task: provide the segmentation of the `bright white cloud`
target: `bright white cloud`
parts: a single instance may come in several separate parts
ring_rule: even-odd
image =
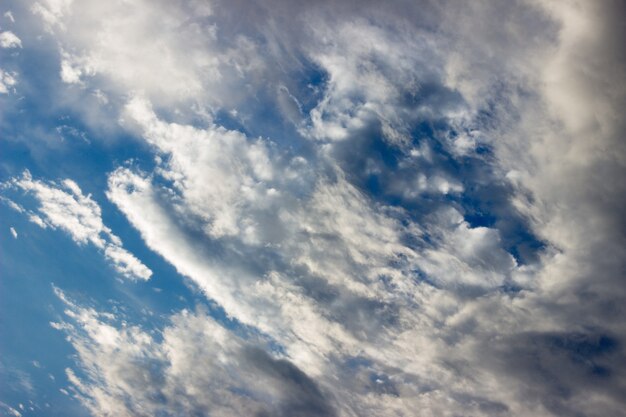
[[[18,235],[17,231],[12,227],[10,227],[10,231],[12,235],[16,240],[18,236]]]
[[[291,287],[283,281],[287,278],[273,274],[271,278],[275,285],[268,287],[258,280],[268,281],[271,277],[263,278],[264,274],[271,271],[254,271],[249,259],[241,258],[235,253],[212,254],[209,247],[199,241],[195,241],[185,230],[178,225],[179,220],[159,202],[159,191],[147,180],[127,170],[118,170],[110,179],[109,197],[129,219],[140,232],[148,245],[175,266],[180,273],[192,279],[210,298],[219,302],[229,314],[243,323],[257,327],[280,341],[286,346],[297,343],[299,351],[311,371],[320,372],[319,354],[329,354],[333,346],[331,339],[336,339],[341,342],[353,343],[340,326],[328,323],[321,312],[305,298],[297,287]],[[284,308],[276,303],[277,291],[284,294],[283,298],[292,300],[294,305]],[[284,322],[298,324],[296,329]],[[307,316],[302,316],[297,313],[306,311]],[[336,329],[328,333],[328,327]],[[232,263],[224,261],[231,259]]]
[[[45,0],[41,2],[35,2],[31,8],[32,12],[41,16],[47,25],[50,31],[55,25],[64,31],[65,27],[62,23],[61,19],[71,13],[71,7],[74,2],[71,0]]]
[[[421,77],[428,77],[429,68],[425,67],[425,54],[435,58],[419,39],[420,33],[405,34],[391,32],[362,20],[343,23],[338,27],[330,26],[320,21],[313,26],[314,38],[321,41],[323,45],[315,44],[311,47],[310,55],[327,73],[329,78],[324,97],[310,113],[310,135],[320,140],[337,140],[346,139],[352,132],[362,130],[374,121],[380,122],[383,134],[392,142],[400,143],[408,141],[408,123],[412,115],[400,103],[403,95],[408,96],[415,95],[419,89]]]
[[[17,74],[14,72],[8,72],[0,68],[0,94],[7,94],[13,90],[13,88],[17,83],[17,78],[16,80]]]
[[[190,210],[203,218],[211,235],[216,237],[240,234],[245,225],[240,213],[260,204],[271,204],[271,200],[276,194],[271,185],[274,178],[273,168],[268,158],[268,149],[261,139],[250,144],[243,134],[214,126],[204,131],[181,125],[165,123],[157,119],[149,104],[145,100],[135,99],[128,104],[126,114],[130,122],[138,123],[145,138],[162,153],[170,157],[164,172],[181,194]]]
[[[243,74],[259,72],[264,63],[256,58],[253,41],[243,35],[223,43],[219,39],[213,20],[211,2],[162,2],[142,1],[131,3],[121,0],[104,3],[97,1],[46,0],[33,4],[33,12],[41,16],[48,29],[60,42],[62,58],[60,76],[65,83],[82,84],[86,81],[101,82],[106,90],[122,95],[129,91],[137,91],[147,95],[155,102],[171,104],[178,101],[201,99],[201,109],[242,99],[246,93],[239,85]],[[101,81],[92,80],[97,75]]]
[[[25,171],[22,176],[3,184],[3,189],[12,188],[21,190],[35,197],[39,205],[35,211],[28,211],[29,219],[43,228],[49,227],[63,230],[78,244],[92,244],[104,252],[105,257],[110,261],[118,272],[127,278],[148,280],[153,272],[144,265],[132,254],[123,248],[121,241],[102,221],[100,207],[89,195],[85,196],[77,184],[68,178],[60,183],[48,183],[33,179],[29,172]]]
[[[281,345],[292,362],[310,376],[339,378],[343,373],[336,363],[361,355],[376,366],[402,366],[404,348],[412,356],[421,353],[423,360],[403,378],[407,380],[435,372],[454,380],[448,371],[431,366],[442,347],[440,337],[426,327],[457,313],[454,293],[472,287],[476,292],[497,287],[512,278],[517,266],[511,255],[501,248],[497,230],[484,227],[472,228],[455,209],[443,208],[425,224],[427,231],[414,224],[402,225],[403,211],[376,204],[348,182],[336,166],[331,176],[300,157],[285,161],[270,151],[272,144],[250,139],[239,133],[212,126],[205,130],[159,120],[146,101],[135,99],[126,107],[124,123],[133,123],[156,150],[158,167],[152,176],[120,168],[110,176],[108,196],[140,232],[147,245],[161,255],[223,307],[229,315],[244,324],[255,327]],[[443,289],[441,294],[433,294],[434,288],[421,282],[416,270],[420,270]],[[420,300],[430,300],[429,318],[418,317],[425,312],[413,310]],[[420,333],[423,344],[406,348],[403,342]],[[419,240],[424,250],[418,251],[402,242],[409,237]],[[214,221],[224,225],[223,214],[230,223],[228,233],[214,227]],[[427,232],[432,243],[421,240]],[[393,327],[400,320],[402,328]],[[209,177],[218,184],[205,181]]]
[[[9,31],[0,32],[0,48],[21,48],[22,46],[21,40],[13,33]]]

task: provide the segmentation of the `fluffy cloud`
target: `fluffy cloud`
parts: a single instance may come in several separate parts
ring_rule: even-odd
[[[10,71],[0,68],[0,94],[6,94],[13,90],[15,85],[17,84],[17,73],[14,71]],[[6,49],[21,48],[22,44],[21,39],[11,31],[2,31],[0,34],[0,48]]]
[[[74,395],[82,400],[95,416],[110,416],[162,415],[166,416],[208,414],[218,416],[244,415],[313,416],[333,416],[334,412],[323,391],[299,369],[284,358],[268,354],[264,350],[233,334],[200,311],[194,313],[184,310],[172,317],[170,323],[157,338],[137,326],[119,327],[120,317],[79,306],[67,298],[60,290],[55,290],[67,306],[66,321],[51,324],[66,333],[77,352],[84,376],[79,378],[71,369],[66,370]]]
[[[31,221],[43,228],[50,227],[54,229],[60,229],[69,234],[74,241],[79,244],[89,243],[102,250],[105,256],[113,265],[116,270],[127,278],[148,280],[153,272],[133,255],[122,247],[122,241],[103,223],[99,206],[89,195],[85,196],[77,184],[68,178],[60,183],[48,183],[33,179],[29,172],[25,171],[21,176],[2,184],[3,189],[18,189],[35,197],[39,205],[35,211],[26,210],[13,202],[13,207],[17,207],[19,212],[27,212]]]
[[[22,46],[21,40],[13,33],[9,31],[0,32],[0,48],[14,48],[18,47],[21,48]]]
[[[234,101],[228,96],[246,94],[238,87],[244,74],[258,72],[263,62],[255,59],[253,40],[242,36],[226,40],[218,39],[212,5],[207,2],[159,2],[143,1],[130,4],[122,0],[103,4],[97,1],[82,2],[45,0],[33,4],[32,11],[41,16],[49,32],[61,41],[61,79],[66,83],[83,85],[87,80],[91,86],[101,82],[108,92],[122,94],[129,90],[142,92],[156,102],[171,104],[178,101],[202,98],[202,106],[197,109],[204,111]]]
[[[0,94],[6,94],[13,90],[13,87],[18,83],[16,78],[17,74],[14,72],[8,72],[0,68]]]
[[[375,406],[380,414],[429,405],[428,397],[420,397],[408,406],[401,404],[427,386],[436,385],[441,396],[458,395],[458,410],[474,401],[477,407],[504,407],[489,394],[454,383],[459,374],[437,364],[443,351],[451,357],[459,353],[446,346],[465,335],[464,310],[480,309],[483,301],[471,302],[472,295],[493,291],[507,282],[525,285],[529,280],[510,254],[502,249],[497,229],[470,226],[455,208],[442,206],[419,226],[409,221],[401,209],[377,204],[347,181],[341,171],[323,154],[313,161],[277,154],[274,146],[216,126],[204,130],[159,120],[145,100],[135,99],[125,108],[124,123],[133,125],[157,151],[157,169],[150,175],[121,167],[110,176],[108,196],[140,232],[148,245],[199,286],[209,298],[218,302],[234,320],[257,329],[283,347],[291,362],[330,390],[335,379],[365,378],[359,387],[348,385],[342,395],[353,399],[336,406],[347,413],[374,407],[384,392],[385,404]],[[228,202],[229,229],[215,228],[214,223],[224,224],[224,201]],[[449,322],[443,330],[433,332],[437,324]],[[397,374],[399,368],[405,371],[390,380],[389,373]],[[502,319],[514,320],[510,310]],[[500,302],[508,299],[499,295],[492,296]],[[219,160],[211,149],[220,148]],[[399,391],[403,392],[402,399],[394,400]],[[406,363],[407,358],[414,358],[411,366]],[[439,375],[440,381],[425,375]],[[414,390],[404,384],[417,384]]]

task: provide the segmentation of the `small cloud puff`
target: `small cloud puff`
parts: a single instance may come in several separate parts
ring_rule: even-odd
[[[17,73],[13,72],[9,72],[4,70],[0,67],[0,94],[7,94],[12,91],[14,91],[14,87],[17,83]]]
[[[3,31],[5,32],[0,32],[0,48],[21,48],[22,44],[21,40],[12,32],[8,31]]]

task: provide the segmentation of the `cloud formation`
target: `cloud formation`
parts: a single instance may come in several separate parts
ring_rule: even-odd
[[[58,46],[58,79],[67,86],[99,94],[123,129],[147,147],[150,163],[118,165],[108,175],[107,198],[121,211],[149,247],[227,314],[231,327],[199,310],[174,313],[156,336],[127,318],[81,305],[57,290],[67,307],[66,318],[53,325],[67,334],[78,355],[75,369],[66,371],[75,396],[95,415],[312,415],[366,416],[543,415],[620,416],[626,404],[624,299],[623,273],[626,256],[624,120],[619,110],[626,105],[623,6],[532,0],[509,3],[404,2],[347,4],[283,2],[114,2],[41,0],[30,7]],[[34,180],[28,172],[4,185],[36,196],[38,209],[17,208],[39,225],[65,230],[77,243],[92,243],[126,276],[148,279],[151,273],[102,222],[99,205],[69,180],[57,183]]]
[[[61,290],[55,289],[59,297],[65,302],[67,319],[61,323],[53,323],[54,327],[65,331],[76,349],[84,377],[79,377],[70,369],[66,370],[72,391],[96,415],[136,416],[141,415],[194,415],[207,414],[219,416],[241,415],[314,416],[332,416],[335,412],[318,385],[286,359],[274,356],[223,328],[202,311],[192,312],[184,310],[170,318],[171,323],[163,329],[158,339],[139,327],[133,326],[118,328],[121,318],[76,305]]]
[[[7,94],[12,91],[15,85],[17,84],[16,73],[6,71],[0,68],[0,94]]]

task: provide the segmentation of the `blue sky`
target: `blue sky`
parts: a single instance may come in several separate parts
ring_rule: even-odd
[[[268,2],[8,0],[0,8],[0,415],[13,416],[538,416],[621,416],[625,408],[624,235],[624,105],[623,6],[567,1],[394,3]]]

